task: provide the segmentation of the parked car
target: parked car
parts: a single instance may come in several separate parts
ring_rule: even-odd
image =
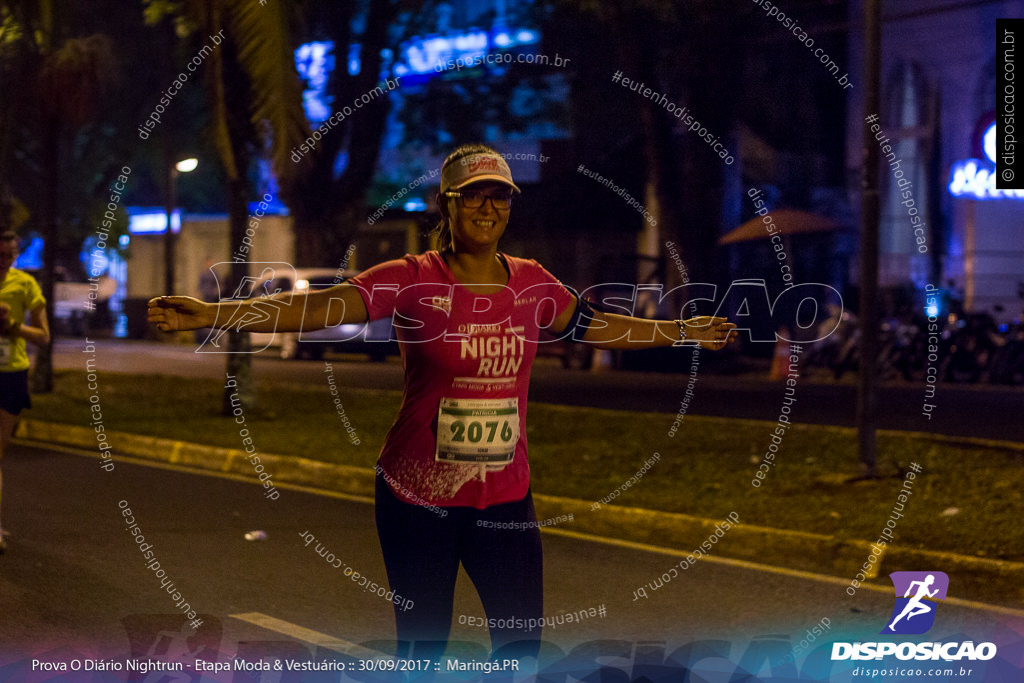
[[[55,318],[49,322],[57,334],[80,336],[85,335],[91,326],[98,307],[105,311],[107,302],[116,291],[117,285],[116,281],[106,276],[99,277],[92,281],[72,281],[66,270],[58,266],[55,270],[54,295],[53,309]],[[42,285],[43,272],[33,269],[25,269],[31,275]]]
[[[399,347],[394,339],[392,320],[388,318],[361,324],[344,324],[308,332],[253,333],[250,340],[254,350],[268,347],[277,348],[281,357],[287,359],[320,359],[327,350],[344,352],[365,353],[374,361],[384,361],[388,355],[396,355]],[[357,274],[355,270],[338,271],[327,268],[298,268],[265,272],[261,276],[245,283],[239,296],[253,297],[286,292],[300,293],[320,289],[325,289],[340,283]]]

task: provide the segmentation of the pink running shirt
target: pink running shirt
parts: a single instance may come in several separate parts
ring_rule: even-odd
[[[476,294],[457,282],[443,257],[436,250],[378,264],[346,282],[358,286],[371,320],[393,316],[404,368],[405,386],[401,407],[382,448],[379,464],[391,489],[401,500],[420,505],[484,507],[523,499],[529,486],[526,422],[528,384],[540,327],[546,327],[573,302],[573,294],[535,261],[503,255],[510,275],[507,287],[493,294]],[[435,461],[439,409],[442,399],[489,399],[498,404],[518,400],[519,437],[508,465],[456,464]]]

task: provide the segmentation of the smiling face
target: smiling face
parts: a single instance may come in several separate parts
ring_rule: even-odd
[[[487,249],[496,249],[497,243],[506,228],[510,213],[510,208],[496,209],[491,199],[486,199],[481,206],[474,208],[466,208],[462,197],[446,197],[445,213],[451,227],[453,241],[456,252],[477,252]],[[485,181],[468,185],[458,191],[481,193],[489,198],[508,194],[512,191],[509,186],[499,182]]]

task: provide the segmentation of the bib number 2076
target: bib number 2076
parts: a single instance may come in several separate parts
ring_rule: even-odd
[[[452,442],[463,442],[467,440],[472,443],[478,443],[483,440],[488,444],[494,443],[499,423],[497,420],[484,422],[482,426],[480,421],[472,421],[467,424],[462,421],[456,421],[451,424]],[[501,442],[508,443],[512,437],[512,431],[509,420],[504,420],[501,427],[500,438]],[[483,438],[486,431],[486,439]]]
[[[438,433],[436,457],[439,462],[506,464],[512,461],[519,436],[519,422],[517,399],[445,399],[441,401],[438,419]]]

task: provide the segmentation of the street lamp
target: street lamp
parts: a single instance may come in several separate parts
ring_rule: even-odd
[[[184,173],[190,172],[196,169],[198,165],[198,160],[195,158],[188,158],[177,162],[175,167],[177,171]]]
[[[168,163],[167,180],[166,226],[164,244],[165,266],[165,280],[164,291],[168,294],[173,294],[175,290],[174,243],[174,236],[172,230],[172,222],[177,196],[177,180],[179,173],[187,173],[196,169],[199,161],[195,158],[187,158],[172,164]]]

